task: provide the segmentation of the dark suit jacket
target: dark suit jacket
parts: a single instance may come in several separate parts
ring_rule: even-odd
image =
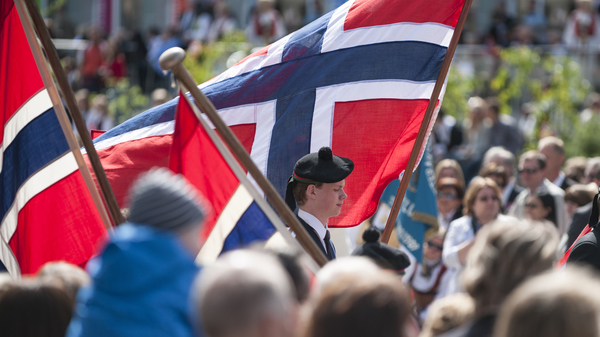
[[[566,176],[563,182],[560,187],[561,189],[565,190],[573,185],[577,184],[577,182],[567,177]]]
[[[595,270],[600,271],[600,248],[598,245],[600,233],[600,226],[598,226],[589,233],[585,235],[579,240],[575,244],[571,252],[566,265],[577,263],[584,265],[595,267]]]
[[[326,257],[327,257],[327,253],[321,241],[321,239],[318,235],[316,231],[309,225],[304,220],[297,216],[297,217],[299,221],[304,227],[313,240],[321,250]],[[330,241],[331,246],[333,254],[333,259],[337,258],[336,257],[336,253],[335,248],[332,241]]]
[[[571,246],[588,223],[589,218],[592,210],[592,202],[578,208],[574,214],[570,225],[568,231],[568,235],[567,248],[570,248]]]
[[[505,211],[507,212],[512,204],[513,204],[516,198],[524,189],[524,187],[520,186],[515,183],[511,192],[508,199],[507,205],[503,205]]]

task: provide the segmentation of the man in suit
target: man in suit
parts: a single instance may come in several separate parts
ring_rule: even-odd
[[[564,190],[573,185],[577,183],[576,182],[568,178],[561,169],[565,161],[564,142],[560,139],[553,136],[541,138],[538,144],[538,151],[546,156],[546,178],[557,186]]]
[[[578,208],[574,214],[568,231],[568,239],[566,247],[569,248],[573,244],[587,224],[594,204],[591,202]],[[594,182],[597,186],[600,182],[600,157],[598,157],[589,159],[586,167],[585,174],[586,183]]]
[[[591,214],[589,218],[589,224],[592,230],[575,242],[572,249],[567,262],[567,265],[579,264],[581,265],[593,267],[595,270],[600,271],[600,248],[599,244],[600,240],[600,227],[598,224],[598,194],[591,203],[592,207]]]
[[[301,223],[330,261],[336,258],[335,248],[330,239],[330,234],[328,228],[328,219],[339,215],[344,201],[347,197],[344,191],[345,179],[353,170],[354,166],[352,160],[334,155],[329,147],[322,147],[318,153],[311,153],[298,160],[294,167],[293,174],[288,181],[286,193],[286,202],[291,209],[295,210],[297,204],[299,208],[298,217]]]
[[[516,198],[524,189],[523,187],[517,184],[515,176],[516,160],[515,155],[511,152],[500,146],[496,146],[491,148],[485,153],[482,165],[483,168],[487,167],[490,163],[495,163],[500,166],[504,167],[506,175],[506,185],[502,187],[502,204],[505,210],[508,211]]]
[[[560,236],[568,231],[568,218],[564,198],[564,191],[559,187],[550,182],[546,177],[546,157],[538,151],[530,150],[521,155],[519,162],[519,169],[521,181],[526,189],[518,195],[510,209],[508,215],[523,219],[525,218],[525,206],[528,196],[532,194],[539,194],[545,192],[551,194],[554,198],[556,217],[556,223]]]

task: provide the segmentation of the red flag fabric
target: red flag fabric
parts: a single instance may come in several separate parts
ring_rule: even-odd
[[[208,262],[212,261],[223,252],[247,246],[258,241],[264,242],[269,240],[277,231],[274,223],[278,222],[281,229],[283,227],[272,211],[268,217],[267,202],[262,199],[256,199],[257,193],[249,184],[247,179],[235,159],[228,163],[213,140],[219,137],[215,135],[213,139],[200,122],[189,103],[181,93],[175,119],[175,125],[169,161],[169,168],[174,172],[183,174],[189,182],[193,184],[213,206],[214,216],[202,229],[202,239],[205,243],[199,255],[201,262]],[[234,169],[229,165],[235,165]]]
[[[573,248],[577,241],[585,235],[591,232],[592,228],[590,228],[588,223],[582,231],[575,241],[573,243],[565,253],[559,260],[556,264],[555,268],[563,268],[566,264]]]
[[[30,18],[20,18],[13,1],[1,1],[0,6],[0,100],[0,115],[2,119],[0,138],[2,149],[0,164],[0,259],[4,267],[14,276],[35,273],[45,262],[62,260],[78,265],[84,265],[94,252],[97,243],[106,233],[103,223],[79,170],[74,154],[70,149],[30,49],[21,21]]]

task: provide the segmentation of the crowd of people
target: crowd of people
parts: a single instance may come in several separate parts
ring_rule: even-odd
[[[428,236],[422,264],[405,274],[410,261],[400,250],[379,242],[379,231],[372,226],[363,233],[364,243],[350,256],[332,260],[319,270],[303,262],[302,253],[289,248],[267,249],[259,246],[231,251],[220,256],[214,263],[198,266],[194,260],[201,247],[200,232],[212,208],[185,178],[161,167],[143,174],[131,187],[127,223],[118,227],[84,269],[64,262],[49,262],[36,275],[16,281],[7,274],[0,275],[0,322],[4,336],[196,336],[219,337],[246,336],[266,337],[431,336],[597,336],[600,332],[600,279],[596,272],[570,264],[563,270],[553,270],[568,234],[542,211],[537,217],[526,211],[523,220],[502,214],[503,191],[493,178],[477,176],[467,185],[463,202],[456,205],[465,214]],[[460,175],[460,165],[448,160],[437,165],[440,181],[438,198],[456,200],[465,187]],[[524,187],[511,209],[523,198],[526,208],[543,207],[543,202],[537,204],[529,197],[539,195],[532,184]],[[542,160],[540,172],[546,172],[546,158],[536,151],[519,160],[519,174],[532,175],[538,172],[526,172],[522,163]],[[511,161],[489,155],[489,162],[511,165]],[[596,177],[600,172],[589,169],[585,176]],[[495,148],[491,153],[511,154],[504,149]],[[542,143],[555,145],[558,141]]]
[[[501,115],[497,99],[474,97],[468,101],[468,118],[459,122],[441,111],[432,132],[439,228],[426,232],[421,263],[412,262],[399,250],[381,243],[377,229],[369,228],[363,234],[364,243],[355,250],[352,257],[337,257],[333,245],[318,232],[316,240],[331,261],[317,271],[302,263],[301,252],[254,248],[228,252],[211,265],[197,266],[194,260],[201,246],[199,232],[211,208],[182,177],[160,169],[145,174],[134,184],[129,197],[128,223],[118,227],[85,269],[62,262],[49,263],[35,275],[19,281],[0,274],[0,325],[5,336],[127,336],[131,335],[232,337],[249,336],[347,337],[352,336],[600,336],[600,277],[600,255],[594,229],[577,243],[565,270],[552,270],[553,265],[576,241],[588,223],[593,227],[599,220],[594,200],[600,181],[600,158],[566,158],[564,142],[553,135],[540,139],[535,150],[522,151],[531,130],[529,115],[517,116],[517,120]],[[108,40],[94,27],[84,34],[89,43],[76,57],[63,60],[80,109],[90,130],[108,130],[116,124],[108,111],[108,98],[100,93],[90,100],[90,93],[102,92],[108,78],[129,77],[152,95],[152,105],[166,103],[168,80],[157,66],[158,56],[171,46],[187,46],[196,41],[211,43],[238,27],[223,1],[211,8],[198,5],[183,14],[178,27],[150,31],[146,37],[139,33],[118,34]],[[246,29],[248,39],[257,44],[271,43],[286,34],[286,26],[273,0],[259,0]],[[488,38],[501,45],[525,36],[500,10]],[[600,115],[600,99],[596,98],[581,115],[582,122]],[[578,1],[573,20],[584,20],[589,1]],[[525,18],[525,24],[535,28],[545,22],[533,12]],[[597,33],[580,25],[571,33],[589,37]],[[319,189],[310,178],[301,193]],[[592,14],[593,29],[598,27]]]

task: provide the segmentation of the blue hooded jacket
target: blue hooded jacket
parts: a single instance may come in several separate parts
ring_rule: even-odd
[[[191,320],[194,316],[189,295],[193,281],[199,271],[191,254],[185,250],[179,240],[172,233],[158,231],[150,227],[128,224],[123,224],[117,228],[101,255],[88,262],[88,271],[92,278],[92,284],[79,291],[73,317],[67,332],[67,337],[90,336],[195,336]]]

